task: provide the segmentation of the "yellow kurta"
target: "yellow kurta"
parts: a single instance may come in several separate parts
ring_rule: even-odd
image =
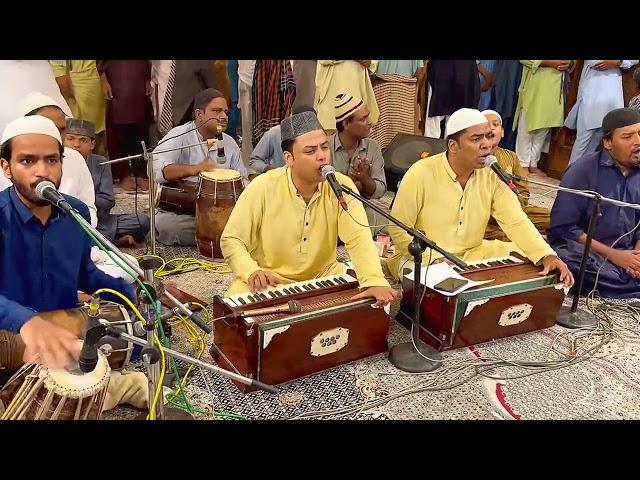
[[[324,129],[335,130],[335,97],[340,93],[346,93],[361,98],[370,111],[369,119],[374,126],[378,121],[379,111],[371,81],[369,77],[369,72],[374,72],[378,61],[373,60],[368,70],[363,68],[361,64],[353,60],[318,60],[316,75],[316,92],[314,104],[320,122]]]
[[[511,251],[519,251],[536,263],[545,256],[556,254],[539,234],[522,209],[516,196],[498,178],[490,169],[476,169],[463,190],[450,166],[445,152],[416,162],[405,174],[394,202],[392,214],[403,222],[425,232],[427,237],[444,249],[466,261],[471,261],[506,255]],[[401,267],[413,261],[406,249],[413,238],[397,227],[389,225],[389,231],[395,246],[395,253],[388,261],[389,270],[395,275],[401,273]],[[490,216],[494,217],[502,229],[514,243],[483,239]],[[428,263],[430,252],[428,249],[423,256],[423,264]],[[434,251],[431,255],[432,261],[442,256]]]
[[[91,121],[94,125],[96,134],[104,131],[106,127],[106,101],[103,94],[95,60],[50,60],[55,77],[59,77],[68,74],[72,83],[73,98],[67,100],[75,118],[87,120]]]
[[[322,182],[308,205],[297,192],[292,180],[289,167],[281,167],[256,177],[241,194],[224,230],[220,243],[225,260],[238,278],[233,282],[226,295],[248,291],[247,281],[250,275],[258,270],[270,271],[281,277],[283,283],[307,280],[323,276],[344,273],[344,265],[336,261],[338,237],[343,241],[353,264],[361,287],[389,286],[383,275],[376,248],[367,225],[367,217],[361,203],[349,196],[345,196],[351,214],[360,225],[338,206],[337,200],[327,182]],[[355,186],[349,177],[336,172],[338,181],[355,190]]]

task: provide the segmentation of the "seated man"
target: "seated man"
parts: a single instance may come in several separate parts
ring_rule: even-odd
[[[154,153],[154,163],[155,181],[159,183],[174,182],[180,180],[187,180],[197,184],[200,172],[210,171],[220,168],[235,170],[239,172],[245,185],[248,183],[247,172],[241,158],[240,149],[232,137],[223,133],[222,145],[216,144],[209,148],[203,142],[217,137],[217,125],[226,128],[228,120],[228,109],[226,100],[219,90],[208,88],[195,95],[193,110],[194,120],[174,128],[160,141],[157,148],[158,152],[173,150],[165,153]],[[158,240],[165,245],[175,245],[192,246],[196,244],[196,228],[194,216],[158,210],[155,217]],[[225,159],[218,158],[219,147],[224,147]],[[178,149],[189,145],[196,145],[189,148]]]
[[[544,240],[523,211],[516,197],[491,169],[484,168],[484,159],[491,151],[490,128],[486,118],[478,110],[462,108],[452,114],[446,127],[447,151],[418,161],[405,174],[395,200],[391,213],[402,222],[424,232],[426,236],[447,251],[466,261],[475,261],[507,255],[512,251],[523,252],[533,263],[544,266],[541,275],[557,269],[561,280],[568,286],[573,285],[573,278],[565,263],[558,258],[553,250]],[[408,252],[408,246],[412,239],[406,232],[390,224],[389,231],[395,246],[395,254],[387,261],[391,274],[401,277],[404,265],[411,263],[413,259]],[[513,243],[496,240],[484,240],[484,235],[490,216],[494,217],[502,229]],[[441,254],[427,249],[423,256],[423,264],[440,260]]]
[[[606,197],[625,202],[640,204],[640,112],[634,109],[621,108],[610,111],[603,119],[602,128],[604,149],[576,160],[564,174],[561,186],[570,188],[597,192]],[[587,295],[594,287],[602,296],[617,298],[640,297],[640,229],[636,228],[640,220],[640,211],[630,208],[625,208],[602,202],[600,206],[600,212],[594,231],[590,254],[581,293]],[[551,214],[551,224],[548,237],[551,245],[573,272],[577,275],[583,254],[592,207],[592,199],[565,192],[558,192]],[[593,284],[599,271],[597,285]]]
[[[384,161],[380,147],[376,141],[368,137],[371,127],[368,108],[361,99],[342,93],[337,96],[335,102],[336,132],[329,137],[329,143],[334,166],[337,171],[349,176],[355,184],[360,194],[367,199],[377,199],[383,196],[387,189],[384,167]],[[387,224],[386,219],[378,215],[371,209],[365,208],[373,236]]]
[[[63,149],[60,133],[52,121],[42,116],[20,117],[7,125],[1,137],[0,162],[4,174],[14,185],[0,193],[0,227],[3,240],[0,244],[0,329],[20,334],[26,347],[24,361],[34,361],[38,356],[42,363],[54,367],[62,367],[70,362],[73,356],[77,356],[77,336],[44,320],[39,313],[46,311],[75,308],[78,301],[78,289],[90,294],[100,288],[110,288],[120,292],[135,302],[135,290],[122,279],[116,279],[99,271],[90,259],[90,239],[75,220],[35,194],[36,185],[48,179],[58,187],[62,178]],[[66,201],[89,221],[88,208],[76,198],[64,194]]]
[[[528,170],[521,166],[521,164],[515,152],[498,146],[504,136],[504,129],[502,123],[502,119],[499,113],[492,110],[486,110],[482,112],[488,120],[491,131],[491,155],[495,156],[501,169],[508,173],[512,173],[521,177],[526,178],[529,174]],[[530,194],[528,189],[527,182],[515,182],[520,193],[518,199],[524,211],[536,228],[541,234],[545,234],[549,226],[550,210],[546,208],[528,205],[528,202]],[[509,240],[507,236],[500,228],[495,219],[491,217],[484,236],[485,239]]]
[[[252,152],[249,165],[257,174],[263,173],[274,168],[277,168],[285,165],[281,143],[281,133],[279,124],[266,131]],[[312,107],[305,105],[304,104],[292,109],[292,114],[300,113],[306,111],[316,112]]]
[[[95,130],[92,122],[78,119],[67,119],[67,127],[64,142],[65,146],[79,152],[85,160],[91,174],[95,191],[95,201],[98,219],[97,228],[108,240],[120,247],[133,247],[138,242],[143,242],[150,227],[149,218],[145,213],[129,214],[110,214],[111,209],[115,206],[112,175],[110,165],[99,165],[108,160],[104,157],[93,153],[95,146]]]
[[[344,273],[344,265],[336,261],[338,236],[343,241],[355,268],[360,285],[364,290],[356,298],[373,297],[377,300],[376,305],[381,306],[391,301],[395,295],[383,275],[375,246],[366,225],[366,216],[361,204],[350,196],[346,199],[351,216],[340,208],[333,192],[321,174],[321,168],[331,162],[328,139],[314,112],[302,112],[286,118],[281,122],[282,146],[287,167],[275,169],[257,177],[241,195],[231,215],[221,238],[221,247],[225,260],[236,276],[226,295],[251,291],[255,292],[277,284],[307,280],[328,275]],[[356,188],[349,178],[338,173],[336,179],[352,188]]]
[[[60,191],[77,198],[86,204],[90,211],[92,227],[97,224],[97,217],[95,203],[95,196],[91,181],[91,175],[82,156],[77,152],[70,148],[65,147],[64,152],[63,175],[60,186]],[[40,115],[52,120],[58,129],[63,140],[66,128],[66,115],[61,106],[51,98],[39,92],[32,92],[20,101],[16,110],[20,116],[35,115]],[[12,185],[10,180],[0,175],[0,191]]]

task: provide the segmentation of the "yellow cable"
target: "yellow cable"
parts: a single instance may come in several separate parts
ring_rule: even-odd
[[[161,357],[161,372],[160,376],[152,404],[151,405],[149,419],[155,420],[155,410],[162,388],[164,378],[165,364],[165,356],[163,346],[159,340],[156,333],[154,331],[154,341],[159,349]],[[137,308],[125,295],[115,290],[108,288],[102,288],[95,291],[92,295],[98,295],[101,293],[110,293],[115,295],[124,300],[138,318],[146,325],[146,321]]]

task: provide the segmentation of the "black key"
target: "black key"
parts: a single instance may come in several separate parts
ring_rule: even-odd
[[[300,287],[296,285],[295,287],[294,285],[294,289],[299,293],[302,293],[303,291]]]
[[[285,293],[289,295],[291,295],[295,293],[293,290],[288,287],[285,287],[284,290]]]
[[[259,293],[259,298],[263,300],[268,300],[268,297],[263,293]]]
[[[307,284],[308,289],[311,290],[315,289],[316,288],[312,285],[314,284],[308,283],[310,284]]]
[[[272,291],[269,291],[268,293],[272,298],[276,298],[276,294]]]
[[[505,259],[505,262],[508,264],[510,264],[517,263],[515,262],[511,259]]]
[[[305,291],[309,291],[309,287],[305,284],[303,284],[302,287]]]
[[[329,287],[330,285],[327,280],[324,280],[320,283],[322,283],[324,287]]]
[[[329,279],[325,281],[331,286],[335,286],[337,284],[335,284],[330,280]]]
[[[276,291],[275,292],[275,293],[277,297],[281,297],[282,295],[282,293],[278,290]]]
[[[322,286],[321,282],[317,281],[319,282],[316,282],[316,284],[319,288],[323,288],[323,284]]]
[[[255,302],[256,301],[252,295],[247,295],[247,298],[250,303],[253,302]]]
[[[246,304],[245,300],[241,297],[238,297],[238,301],[242,304]]]

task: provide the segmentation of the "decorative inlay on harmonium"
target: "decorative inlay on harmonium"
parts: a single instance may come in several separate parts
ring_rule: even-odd
[[[372,308],[373,298],[351,300],[359,291],[357,279],[349,275],[343,274],[273,287],[260,293],[246,293],[222,298],[218,296],[214,297],[213,307],[214,317],[229,317],[215,322],[213,344],[209,353],[221,367],[268,384],[275,385],[353,361],[387,351],[387,338],[389,327],[389,315],[383,308]],[[288,305],[296,305],[289,313],[252,314],[268,307]],[[239,390],[248,391],[250,387],[237,383]]]
[[[544,276],[538,274],[544,267],[536,266],[514,253],[510,256],[473,262],[464,270],[454,267],[463,277],[476,281],[493,280],[492,282],[470,288],[454,296],[447,296],[428,287],[421,304],[421,318],[420,339],[440,350],[454,349],[554,326],[556,316],[561,307],[567,291],[555,272]],[[404,326],[409,326],[413,310],[413,281],[403,277],[403,301],[397,318]]]

